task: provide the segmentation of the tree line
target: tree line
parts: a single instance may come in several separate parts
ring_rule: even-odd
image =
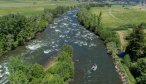
[[[74,70],[74,65],[72,59],[73,52],[73,48],[71,46],[67,45],[63,47],[61,51],[59,51],[57,57],[58,55],[58,58],[51,67],[49,65],[49,68],[45,71],[43,67],[41,65],[37,64],[31,64],[27,62],[19,57],[15,57],[14,59],[14,57],[9,61],[8,66],[10,73],[10,75],[8,77],[9,83],[12,84],[67,84],[69,80],[73,78]]]
[[[71,8],[69,7],[60,6],[53,9],[44,9],[44,13],[43,11],[40,15],[36,16],[27,17],[23,15],[19,14],[11,14],[4,16],[0,17],[0,56],[7,52],[7,51],[12,50],[16,48],[18,46],[24,45],[25,43],[26,42],[34,38],[35,38],[36,33],[39,32],[43,31],[47,26],[48,24],[52,22],[54,18],[58,16],[63,14],[64,13]]]

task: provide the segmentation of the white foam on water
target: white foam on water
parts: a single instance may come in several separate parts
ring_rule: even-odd
[[[71,19],[68,21],[72,22],[74,20]]]
[[[51,44],[54,44],[56,42],[52,41]]]
[[[55,32],[62,32],[58,29],[55,29]]]
[[[0,78],[2,78],[5,74],[6,73],[0,73]]]
[[[92,33],[88,31],[84,31],[82,35],[80,36],[87,40],[92,40],[98,37],[96,36]]]
[[[59,51],[59,49],[55,49],[55,51]]]
[[[67,34],[71,31],[67,30],[63,33]]]
[[[3,84],[7,84],[8,82],[8,80],[7,80],[2,83]]]
[[[35,50],[41,47],[43,45],[37,44],[33,45],[29,45],[25,47],[29,49],[31,50]]]
[[[87,46],[88,45],[87,42],[85,42],[81,41],[80,44],[80,45]]]
[[[60,20],[59,18],[56,22],[58,23],[62,21]]]
[[[61,23],[65,26],[68,26],[70,24],[65,23]]]
[[[56,26],[50,26],[50,28],[54,29],[58,27]]]
[[[64,18],[65,20],[70,18],[66,16]]]
[[[78,31],[75,29],[69,29],[72,31]]]
[[[73,26],[77,26],[79,24],[73,23],[72,24]]]
[[[56,44],[51,47],[55,48],[59,46],[59,45]]]
[[[9,72],[7,65],[7,63],[2,63],[0,66],[1,66],[0,69],[1,73],[0,71],[0,84],[7,84],[8,82],[7,78],[10,73]]]
[[[64,28],[64,26],[62,25],[58,26],[61,28]]]
[[[75,41],[74,43],[79,45],[80,46],[87,46],[89,44],[85,41]]]
[[[78,17],[75,15],[73,15],[73,17]]]
[[[69,14],[73,14],[70,10],[68,13]]]
[[[65,42],[68,42],[66,39]]]
[[[75,37],[79,37],[81,34],[81,32],[79,32],[75,34]]]
[[[80,35],[84,38],[85,38],[89,35],[85,34],[87,35]]]
[[[33,41],[32,44],[26,46],[26,48],[32,50],[36,50],[41,47],[46,45],[41,42],[43,41]]]
[[[70,39],[70,37],[65,37],[68,39]]]
[[[73,43],[77,44],[80,42],[76,41]]]
[[[90,46],[88,47],[95,47],[97,45],[93,43],[92,43],[88,45]]]
[[[59,35],[60,38],[64,38],[66,36],[64,35]]]
[[[45,50],[44,53],[47,54],[53,51],[51,50]]]
[[[50,49],[44,50],[44,54],[46,54],[50,53],[54,51],[59,51],[58,46],[60,45],[55,44],[57,45],[52,46],[52,48]]]
[[[53,23],[56,25],[59,23],[55,22]]]

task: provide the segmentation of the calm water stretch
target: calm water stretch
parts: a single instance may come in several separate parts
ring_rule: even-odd
[[[115,69],[111,57],[106,52],[106,48],[101,40],[95,35],[87,30],[82,26],[79,23],[76,16],[77,10],[74,10],[70,11],[66,14],[58,18],[56,18],[54,22],[43,32],[39,35],[38,34],[37,39],[30,41],[27,45],[19,47],[15,50],[10,52],[3,57],[0,61],[2,66],[0,67],[3,71],[7,72],[7,68],[6,68],[4,63],[8,60],[9,57],[13,56],[20,55],[26,60],[29,62],[43,64],[41,65],[45,65],[48,63],[49,59],[53,56],[60,50],[62,46],[66,44],[70,44],[74,48],[74,52],[73,59],[75,63],[75,73],[73,81],[69,84],[121,84],[120,78],[119,78],[118,74]],[[7,76],[3,75],[0,80],[0,84],[5,81]],[[94,71],[90,70],[95,63],[97,65],[97,69]]]

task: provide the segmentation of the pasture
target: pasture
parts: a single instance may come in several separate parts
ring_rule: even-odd
[[[128,6],[122,7],[122,5],[113,5],[111,8],[107,7],[95,7],[91,8],[91,12],[94,14],[99,14],[99,12],[102,12],[103,16],[102,14],[102,19],[103,25],[104,27],[117,28],[120,26],[132,24],[139,24],[143,22],[145,22],[146,24],[146,9],[144,9],[139,6]]]
[[[0,1],[0,16],[6,15],[9,14],[13,14],[18,13],[23,14],[28,16],[32,15],[36,15],[40,13],[45,9],[43,8],[48,8],[52,9],[58,6],[63,6],[76,5],[77,3],[78,2],[63,1],[56,1],[58,2],[54,1],[44,0],[38,1],[40,0],[36,1],[38,0],[34,1],[28,0],[16,0],[12,1],[6,0],[7,1],[1,0]]]
[[[143,8],[138,5],[139,6],[128,6],[122,7],[122,5],[115,5],[110,8],[108,7],[92,7],[90,11],[94,14],[98,14],[97,15],[101,12],[102,12],[102,24],[104,28],[108,28],[112,29],[117,32],[118,36],[119,34],[120,41],[122,46],[125,47],[127,45],[127,41],[125,40],[126,36],[128,36],[131,31],[132,31],[130,27],[129,29],[126,25],[131,25],[135,24],[137,25],[141,23],[146,23],[146,9]],[[146,29],[145,31],[145,36],[146,34]],[[123,27],[122,28],[122,29],[119,28]],[[146,41],[146,36],[145,39]]]

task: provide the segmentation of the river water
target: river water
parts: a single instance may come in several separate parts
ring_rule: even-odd
[[[121,81],[118,74],[115,69],[111,57],[107,53],[106,48],[102,41],[95,35],[87,30],[82,26],[81,26],[77,20],[77,18],[76,14],[78,10],[76,9],[71,11],[70,11],[66,14],[55,19],[53,23],[49,25],[49,27],[37,37],[37,39],[30,41],[27,45],[19,47],[15,50],[8,53],[3,57],[2,57],[0,61],[2,65],[3,70],[7,72],[7,67],[3,67],[4,63],[5,62],[12,56],[20,55],[26,60],[29,62],[43,64],[41,65],[46,65],[50,59],[51,58],[64,46],[62,45],[69,44],[74,48],[73,58],[75,66],[75,72],[73,81],[69,84],[121,84]],[[95,64],[97,65],[97,70],[95,71],[91,71],[91,67]],[[4,82],[5,78],[5,74],[1,79],[0,83]]]

